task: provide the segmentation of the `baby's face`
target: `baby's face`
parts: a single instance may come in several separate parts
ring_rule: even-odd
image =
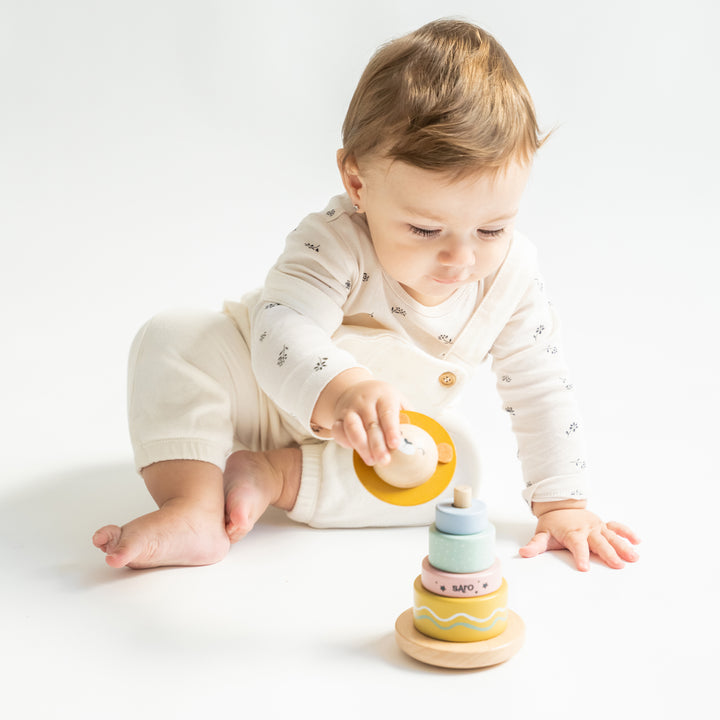
[[[401,162],[382,159],[364,164],[358,172],[353,189],[355,200],[366,215],[373,244],[379,260],[387,274],[401,284],[411,297],[426,306],[438,305],[463,285],[476,282],[493,274],[504,260],[513,231],[521,197],[528,179],[530,167],[513,164],[496,176],[484,174],[453,181],[438,173],[421,169]]]

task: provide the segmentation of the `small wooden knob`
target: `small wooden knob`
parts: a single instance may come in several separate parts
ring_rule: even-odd
[[[438,456],[438,463],[445,464],[451,462],[454,456],[454,452],[453,447],[448,443],[442,442],[437,444]]]
[[[468,508],[472,507],[472,488],[467,485],[462,485],[454,487],[454,495],[453,506],[459,508]]]

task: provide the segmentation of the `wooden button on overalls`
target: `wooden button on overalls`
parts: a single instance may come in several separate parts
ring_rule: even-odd
[[[454,373],[448,371],[441,374],[438,379],[441,384],[448,387],[453,386],[456,382],[456,377]]]

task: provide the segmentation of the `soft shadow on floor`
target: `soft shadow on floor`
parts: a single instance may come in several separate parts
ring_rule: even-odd
[[[106,566],[101,552],[92,545],[91,538],[96,529],[110,523],[122,524],[138,516],[154,510],[156,506],[131,463],[112,464],[63,469],[44,475],[33,477],[0,497],[0,556],[6,580],[55,575],[65,585],[85,586],[126,579],[134,572],[112,569]],[[282,511],[270,508],[255,527],[260,535],[264,528],[296,527]]]
[[[154,510],[154,504],[131,465],[117,464],[61,469],[50,474],[33,477],[0,498],[0,556],[6,569],[21,576],[55,573],[70,581],[82,569],[90,574],[94,569],[101,570],[100,577],[108,576],[100,552],[92,546],[91,537],[96,529],[111,522],[121,524],[133,517]]]
[[[499,542],[509,542],[521,547],[525,545],[532,538],[535,527],[535,521],[530,517],[527,522],[523,522],[499,520],[494,520],[493,523],[496,529],[496,537]]]
[[[138,572],[108,568],[102,553],[92,545],[91,538],[96,529],[108,523],[122,524],[140,515],[154,510],[156,506],[130,462],[61,469],[48,474],[31,477],[0,497],[0,557],[7,582],[39,578],[55,581],[66,588],[83,588],[120,581],[128,581]],[[283,511],[270,507],[244,543],[263,542],[269,534],[275,534],[279,531],[296,532],[300,526],[289,520]],[[519,522],[499,518],[495,521],[498,543],[512,543],[516,548],[525,544],[533,534],[533,521]],[[142,572],[165,572],[160,569]]]
[[[533,518],[529,518],[527,522],[517,521],[495,520],[494,524],[496,528],[496,536],[498,544],[507,544],[514,548],[514,558],[521,559],[518,550],[529,542],[535,533],[536,524]],[[565,564],[569,567],[576,568],[571,554],[566,550],[554,550],[549,552],[557,561]],[[593,555],[591,559],[591,563],[595,564],[596,561]],[[528,562],[532,562],[533,558],[523,560]]]

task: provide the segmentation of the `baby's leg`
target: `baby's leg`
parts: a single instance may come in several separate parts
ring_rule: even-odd
[[[239,451],[232,454],[227,462],[224,475],[225,487],[225,514],[226,532],[231,542],[235,542],[248,533],[270,504],[284,510],[292,510],[299,490],[302,468],[302,457],[300,449],[292,447],[264,452]]]
[[[299,486],[302,463],[300,449],[286,447],[294,441],[255,383],[245,334],[225,314],[202,312],[172,312],[157,316],[140,331],[131,350],[128,387],[130,428],[136,463],[159,509],[121,526],[109,525],[95,533],[93,543],[107,553],[107,563],[113,566],[197,565],[215,562],[225,556],[230,543],[247,533],[270,503],[291,510]],[[230,455],[234,446],[260,451],[275,447],[285,448],[263,452],[243,451]],[[227,468],[224,488],[222,467]]]
[[[217,562],[226,555],[230,544],[224,528],[224,501],[222,473],[218,467],[206,462],[190,460],[170,460],[154,463],[143,469],[142,474],[149,491],[158,505],[158,510],[142,516],[121,527],[109,525],[98,530],[93,537],[93,543],[106,553],[106,561],[110,566],[140,568],[173,565],[203,565]]]
[[[151,494],[158,504],[158,510],[138,518],[123,526],[109,525],[100,529],[93,538],[94,544],[106,552],[108,565],[117,566],[145,567],[171,564],[194,565],[216,562],[227,553],[229,542],[224,526],[224,495],[222,469],[233,447],[233,412],[237,404],[235,383],[247,376],[247,362],[238,363],[247,353],[247,347],[231,320],[220,313],[202,312],[170,312],[155,317],[139,331],[131,350],[128,380],[128,407],[130,431],[136,462]]]

